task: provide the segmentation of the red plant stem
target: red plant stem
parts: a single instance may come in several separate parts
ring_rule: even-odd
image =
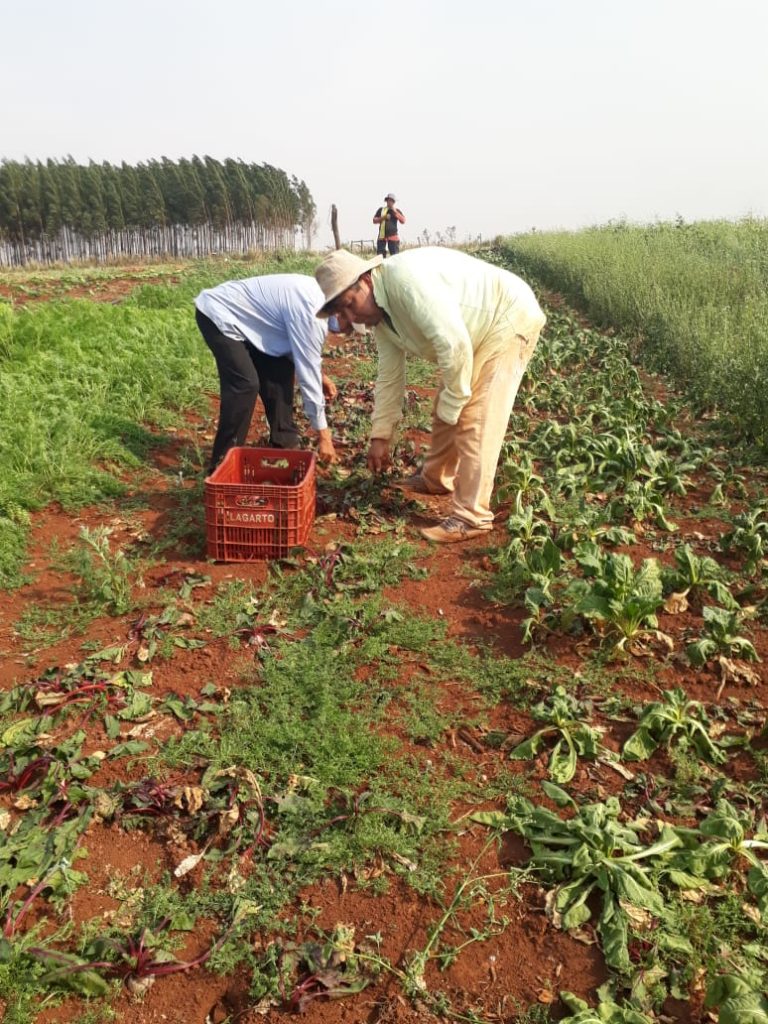
[[[21,921],[24,917],[35,899],[48,884],[48,880],[53,872],[48,872],[44,877],[31,891],[22,905],[14,920],[12,916],[12,908],[9,907],[3,932],[4,938],[11,938],[15,933]]]

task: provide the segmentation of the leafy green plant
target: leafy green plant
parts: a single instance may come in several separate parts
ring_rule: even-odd
[[[577,546],[573,554],[584,573],[585,580],[570,589],[574,599],[575,611],[587,618],[597,622],[606,633],[615,639],[615,646],[620,650],[658,627],[657,611],[663,603],[661,573],[657,559],[645,559],[639,569],[634,568],[631,558],[627,555],[602,552],[598,546],[587,542]]]
[[[723,763],[727,759],[725,754],[709,736],[707,715],[700,702],[689,700],[683,688],[664,691],[663,701],[653,702],[643,708],[637,730],[627,739],[623,747],[622,756],[628,760],[644,760],[650,757],[659,746],[669,747],[673,742],[694,750],[698,756],[715,764]]]
[[[518,493],[515,500],[515,508],[510,514],[507,521],[507,529],[512,539],[511,547],[518,548],[521,543],[525,548],[532,545],[537,546],[543,543],[550,535],[550,529],[548,523],[537,516],[533,507],[522,505],[522,495]]]
[[[685,544],[675,550],[674,556],[676,565],[675,569],[665,570],[662,575],[665,591],[684,596],[704,592],[725,607],[732,610],[739,607],[723,579],[724,571],[713,558],[697,556],[689,545]]]
[[[748,661],[760,661],[754,646],[749,640],[739,633],[744,614],[739,610],[724,609],[706,605],[702,612],[706,632],[704,636],[686,646],[686,655],[693,666],[702,667],[718,655],[733,656]]]
[[[622,495],[611,502],[610,510],[612,519],[622,519],[628,516],[640,523],[650,520],[654,521],[660,529],[669,532],[674,532],[677,528],[676,524],[668,518],[664,495],[655,489],[654,481],[634,479],[627,484]]]
[[[133,607],[132,589],[137,580],[135,567],[120,548],[112,550],[110,543],[112,531],[109,527],[97,527],[93,529],[84,526],[80,528],[79,537],[82,546],[71,553],[70,560],[71,568],[79,578],[78,591],[84,600],[114,615],[123,615]]]
[[[290,944],[285,947],[283,959],[286,966],[292,964],[300,976],[284,999],[284,1007],[294,1012],[305,1012],[311,1002],[318,998],[336,999],[358,993],[368,986],[377,972],[370,960],[366,961],[356,953],[354,930],[348,926],[337,924],[331,933],[320,940],[309,940],[299,944]]]
[[[520,455],[511,455],[508,448],[503,448],[497,472],[497,484],[495,497],[497,502],[509,501],[513,497],[516,501],[528,495],[536,493],[545,493],[543,486],[544,482],[542,477],[536,472],[531,456],[527,453]]]
[[[766,994],[765,977],[753,971],[718,975],[708,982],[704,1007],[718,1009],[718,1024],[765,1024],[768,1019],[768,998]]]
[[[735,549],[744,553],[745,557],[744,571],[749,575],[755,574],[768,553],[768,508],[764,502],[735,517],[732,530],[723,535],[721,542],[722,550],[729,551]]]
[[[549,776],[556,782],[563,784],[569,782],[575,774],[578,755],[596,758],[600,747],[600,730],[591,726],[587,720],[590,709],[566,691],[564,687],[558,686],[550,699],[536,705],[531,712],[533,718],[545,724],[530,737],[510,751],[509,756],[514,759],[530,759],[536,756],[548,740],[555,739],[548,763]]]
[[[560,998],[571,1014],[561,1020],[561,1024],[653,1024],[653,1019],[640,1011],[629,1006],[621,1006],[608,996],[601,998],[599,1004],[593,1010],[586,1001],[581,999],[570,992],[560,992]]]
[[[525,607],[531,615],[521,623],[524,641],[529,642],[536,628],[541,625],[545,617],[545,611],[553,606],[556,600],[556,591],[564,582],[561,572],[563,557],[560,550],[548,536],[541,545],[524,548],[520,541],[515,541],[495,556],[498,572],[492,583],[491,594],[498,600],[513,601],[522,594]]]
[[[749,866],[747,880],[749,889],[755,894],[762,914],[768,912],[768,870],[765,863],[758,855],[768,851],[768,828],[764,818],[756,823],[748,812],[740,812],[727,800],[722,798],[697,829],[678,828],[677,832],[685,841],[684,849],[679,852],[676,859],[684,869],[695,876],[713,879],[726,878],[735,869],[741,870],[745,862]]]
[[[119,939],[108,937],[96,939],[87,946],[82,960],[44,948],[34,948],[30,951],[51,966],[45,979],[51,985],[71,983],[76,978],[78,990],[88,995],[105,995],[108,990],[104,977],[114,977],[122,979],[134,994],[142,996],[158,977],[185,972],[205,963],[223,941],[224,936],[192,960],[179,962],[162,944],[163,932],[170,926],[170,920],[161,921],[154,929],[145,928],[138,934]]]
[[[563,820],[552,812],[521,797],[514,797],[506,812],[476,812],[471,819],[493,827],[510,829],[522,837],[533,851],[529,864],[556,887],[547,902],[554,923],[565,930],[580,927],[593,916],[589,901],[593,892],[603,895],[597,926],[606,962],[619,971],[630,970],[630,959],[627,945],[630,921],[627,905],[648,912],[658,919],[661,927],[674,928],[652,872],[667,861],[671,852],[681,845],[681,840],[669,826],[664,825],[657,840],[646,847],[638,836],[643,826],[620,822],[621,807],[617,798],[610,798],[604,803],[581,806],[569,820]]]

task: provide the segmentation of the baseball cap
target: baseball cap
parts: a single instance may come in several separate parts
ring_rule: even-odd
[[[386,194],[385,199],[385,200],[390,199],[394,201],[396,201],[396,197],[394,193],[390,192]]]

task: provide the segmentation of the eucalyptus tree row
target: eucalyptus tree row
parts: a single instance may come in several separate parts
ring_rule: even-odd
[[[32,261],[44,262],[167,255],[193,257],[220,252],[245,253],[252,250],[294,248],[297,240],[309,248],[316,206],[306,183],[269,164],[249,164],[239,160],[195,156],[175,161],[165,158],[135,165],[102,163],[78,164],[71,158],[41,162],[4,160],[0,164],[0,265],[17,265]]]

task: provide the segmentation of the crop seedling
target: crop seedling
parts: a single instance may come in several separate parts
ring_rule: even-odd
[[[134,653],[137,660],[142,663],[150,662],[159,652],[163,657],[169,658],[174,649],[194,649],[204,647],[205,641],[184,636],[177,631],[181,627],[188,626],[193,620],[192,614],[179,611],[175,604],[169,604],[160,615],[150,615],[144,612],[132,625],[128,633],[128,650]]]
[[[764,817],[756,824],[747,812],[741,813],[725,798],[719,800],[715,808],[702,822],[699,829],[677,828],[677,833],[683,838],[685,845],[676,858],[680,867],[695,876],[711,879],[721,879],[727,877],[735,870],[741,871],[745,861],[749,866],[747,881],[749,890],[755,895],[762,915],[768,913],[768,867],[758,854],[763,855],[768,851],[768,829]],[[752,831],[752,838],[747,837]]]
[[[137,581],[135,567],[121,549],[112,550],[110,545],[111,529],[106,527],[97,527],[92,529],[82,526],[79,535],[82,546],[72,552],[70,558],[72,569],[80,578],[80,590],[87,602],[116,616],[124,614],[132,608],[132,587]]]
[[[628,972],[631,964],[628,948],[628,936],[631,918],[626,905],[649,913],[659,920],[661,927],[675,927],[651,872],[667,861],[671,852],[681,845],[681,840],[669,826],[663,825],[659,839],[645,847],[638,836],[641,826],[620,823],[621,806],[616,798],[610,798],[604,803],[581,806],[571,819],[563,820],[546,808],[534,805],[524,797],[513,797],[506,812],[476,812],[471,819],[496,828],[510,829],[523,838],[532,850],[530,866],[556,885],[548,903],[550,916],[557,927],[567,930],[581,926],[593,916],[589,898],[593,892],[602,894],[602,904],[597,925],[606,962],[617,971]]]
[[[676,565],[675,569],[664,570],[662,574],[665,592],[674,592],[673,597],[679,598],[704,592],[724,607],[734,611],[738,606],[723,578],[724,571],[713,558],[696,556],[689,545],[685,544],[675,550],[674,556]]]
[[[531,712],[534,719],[545,724],[528,739],[509,752],[512,759],[530,759],[536,756],[549,738],[556,741],[550,755],[548,766],[549,775],[555,782],[564,784],[570,781],[575,774],[579,755],[595,759],[600,748],[600,730],[591,726],[587,720],[590,709],[566,691],[564,687],[558,685],[551,698],[535,706]]]
[[[614,479],[621,480],[626,485],[638,478],[643,472],[647,473],[652,470],[656,461],[655,452],[650,445],[642,444],[629,427],[624,427],[620,434],[604,434],[595,442],[598,453],[597,474],[607,481]]]
[[[588,1003],[570,992],[561,992],[560,997],[565,1006],[572,1013],[561,1020],[561,1024],[654,1024],[654,1020],[639,1010],[627,1005],[622,1006],[617,1003],[607,993],[601,996],[604,986],[597,991],[600,998],[598,1005],[593,1010]]]
[[[364,964],[355,947],[354,929],[338,924],[324,941],[307,941],[298,945],[288,945],[283,955],[284,968],[291,961],[301,975],[292,990],[285,992],[284,1006],[292,1012],[304,1013],[311,1002],[318,998],[340,998],[359,993],[371,983],[374,972],[370,964]]]
[[[611,518],[615,520],[621,520],[628,515],[636,522],[642,523],[648,520],[654,521],[659,528],[667,532],[674,532],[678,526],[668,518],[663,495],[655,490],[651,481],[632,480],[626,487],[623,494],[612,501],[609,506]]]
[[[569,589],[577,613],[597,622],[607,634],[615,638],[615,648],[622,650],[651,633],[657,635],[658,620],[656,613],[663,603],[661,575],[657,559],[646,559],[637,571],[628,555],[602,552],[596,544],[584,543],[574,548],[574,557],[584,572],[585,580],[574,582]]]
[[[515,502],[515,508],[507,520],[507,529],[512,538],[512,544],[520,544],[524,547],[535,546],[540,546],[550,535],[549,525],[543,520],[537,517],[533,507],[522,505],[522,496],[518,493]]]
[[[545,610],[552,608],[556,601],[556,588],[562,588],[566,577],[560,573],[563,559],[560,549],[548,536],[542,545],[524,550],[517,542],[513,542],[507,549],[496,556],[499,571],[492,588],[493,597],[503,600],[512,600],[524,591],[523,599],[525,608],[532,614],[521,622],[524,643],[530,642],[535,631],[551,619]]]
[[[742,611],[706,606],[702,610],[706,633],[700,639],[687,645],[686,655],[693,666],[701,668],[718,655],[740,658],[746,661],[760,661],[753,644],[739,632],[743,616]]]
[[[231,929],[200,955],[188,961],[180,961],[160,946],[161,934],[169,927],[170,919],[165,919],[153,930],[145,928],[137,935],[121,940],[106,938],[96,940],[86,948],[85,959],[81,960],[49,949],[34,947],[29,951],[44,962],[49,961],[60,966],[53,966],[45,978],[49,984],[67,984],[75,975],[79,976],[78,989],[92,995],[106,995],[103,976],[120,978],[134,995],[144,995],[156,978],[187,971],[204,964],[229,936]],[[83,975],[88,981],[83,983]]]
[[[621,755],[628,760],[644,760],[650,757],[659,746],[669,747],[674,741],[694,750],[699,757],[714,764],[721,764],[728,758],[710,737],[708,730],[708,722],[704,708],[698,701],[689,700],[683,688],[664,691],[663,701],[651,703],[643,708],[637,730],[625,742]]]
[[[722,537],[721,546],[727,552],[735,549],[744,553],[745,557],[744,572],[748,575],[755,575],[768,554],[768,508],[764,502],[735,517],[733,529]]]
[[[704,1004],[705,1008],[716,1008],[718,1012],[717,1017],[719,1024],[764,1024],[768,1019],[768,995],[766,995],[766,974],[756,971],[743,970],[736,973],[723,973],[710,980],[707,989]]]
[[[527,452],[520,457],[509,458],[508,449],[503,449],[502,455],[497,473],[497,485],[495,499],[498,505],[513,498],[516,503],[527,495],[537,494],[546,496],[543,478],[536,473],[531,457]]]
[[[580,542],[604,542],[611,545],[632,545],[636,539],[632,531],[607,519],[605,510],[586,507],[582,503],[581,507],[569,515],[565,525],[557,531],[557,545],[565,550],[571,550]]]

